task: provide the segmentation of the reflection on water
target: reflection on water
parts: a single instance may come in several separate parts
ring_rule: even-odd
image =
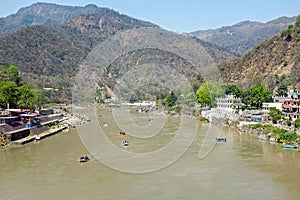
[[[78,158],[82,155],[89,155],[79,138],[76,130],[72,130],[68,133],[61,133],[36,143],[31,143],[19,148],[8,148],[0,150],[0,199],[172,199],[240,199],[299,199],[300,193],[300,154],[296,151],[283,150],[277,145],[261,142],[249,135],[242,135],[231,129],[223,127],[221,135],[228,139],[226,144],[216,144],[211,152],[203,159],[199,159],[198,154],[208,129],[208,124],[200,124],[198,133],[192,145],[179,160],[172,165],[156,172],[144,174],[136,174],[124,173],[108,168],[92,157],[90,161],[85,163],[79,163]],[[152,150],[152,145],[158,142],[157,147],[171,138],[161,136],[157,136],[154,143],[148,146],[143,150]],[[108,127],[115,130],[116,135],[110,135],[110,139],[119,145],[118,127]],[[89,127],[85,126],[86,134],[89,134]],[[107,120],[104,116],[102,120]]]

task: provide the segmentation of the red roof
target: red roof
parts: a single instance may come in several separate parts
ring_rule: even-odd
[[[288,108],[292,108],[292,106],[288,105],[284,105],[283,103],[282,108],[287,109]]]

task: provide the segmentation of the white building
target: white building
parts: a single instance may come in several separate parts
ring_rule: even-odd
[[[216,98],[217,107],[207,111],[202,111],[202,116],[209,119],[210,118],[214,117],[215,118],[223,118],[236,119],[238,118],[238,114],[234,112],[237,111],[234,109],[238,108],[241,103],[241,99],[239,98],[237,98],[233,95],[227,95],[226,97],[222,98]]]
[[[220,109],[226,109],[233,110],[233,108],[237,108],[240,103],[241,103],[241,99],[239,98],[237,98],[233,95],[228,95],[224,98],[216,98],[217,104],[217,108]]]
[[[271,103],[263,103],[262,108],[264,111],[269,111],[272,107],[277,109],[281,111],[282,111],[282,102],[275,102]]]

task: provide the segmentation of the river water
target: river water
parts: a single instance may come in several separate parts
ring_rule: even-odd
[[[246,134],[240,134],[233,129],[222,127],[213,126],[203,123],[199,123],[198,129],[191,145],[174,163],[151,172],[143,173],[129,173],[121,169],[114,169],[105,163],[98,161],[86,147],[86,143],[83,144],[82,131],[88,136],[92,131],[91,124],[83,125],[80,129],[81,135],[75,128],[67,133],[62,132],[46,139],[15,148],[5,148],[0,150],[0,199],[112,199],[220,199],[224,200],[271,199],[283,199],[296,200],[300,199],[300,153],[294,150],[284,150],[278,145],[259,141],[253,136]],[[126,152],[143,153],[161,148],[175,138],[173,132],[179,120],[175,118],[169,118],[161,134],[156,136],[152,139],[147,138],[140,141],[129,135],[124,137],[130,141],[129,146],[126,150],[121,144],[124,139],[118,134],[119,128],[111,120],[112,115],[104,113],[99,117],[100,127],[107,122],[106,134],[115,146]],[[214,144],[214,135],[210,137],[208,129],[215,130],[223,130],[217,134],[228,139],[226,144]],[[148,115],[137,113],[132,114],[141,125]],[[90,155],[91,160],[85,163],[79,163],[78,158],[82,155]],[[111,155],[111,160],[119,159],[115,156]],[[158,155],[157,162],[161,161]]]

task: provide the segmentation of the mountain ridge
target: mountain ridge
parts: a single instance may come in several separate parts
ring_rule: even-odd
[[[26,7],[21,8],[14,14],[10,15],[6,17],[0,18],[0,34],[4,34],[16,31],[20,29],[28,26],[37,25],[62,25],[73,19],[82,15],[94,14],[104,12],[113,12],[117,13],[121,15],[121,14],[111,9],[97,6],[93,4],[88,4],[85,6],[72,6],[60,5],[52,3],[42,3],[38,2]]]
[[[254,85],[262,84],[266,85],[275,95],[278,84],[284,84],[291,89],[296,89],[300,87],[300,57],[299,59],[300,51],[300,16],[298,16],[295,25],[291,25],[279,34],[274,36],[270,39],[266,40],[255,47],[243,56],[234,60],[231,62],[222,63],[218,68],[222,75],[225,82],[236,84],[243,88],[248,88]]]
[[[283,30],[289,25],[295,22],[296,17],[287,17],[283,16],[276,19],[271,20],[265,23],[254,21],[250,21],[248,20],[239,22],[230,26],[225,26],[215,29],[201,30],[188,33],[190,35],[198,38],[212,43],[220,46],[226,49],[239,56],[243,55],[256,45],[265,40],[266,39],[270,39],[274,35],[279,33]]]
[[[144,27],[149,27],[158,28],[160,27],[152,23],[132,18],[128,16],[120,14],[110,9],[101,9],[96,13],[89,13],[85,15],[80,15],[73,18],[62,24],[45,24],[29,25],[13,32],[0,35],[0,62],[4,63],[15,64],[20,68],[20,72],[24,75],[24,80],[35,88],[41,88],[48,87],[57,88],[64,93],[64,96],[71,97],[71,91],[72,83],[77,72],[80,64],[94,47],[115,34],[119,31],[126,30],[133,28]],[[234,57],[231,53],[224,53],[222,49],[209,43],[201,41],[201,45],[205,47],[212,58],[218,63]],[[48,6],[48,4],[36,4],[39,6]],[[26,13],[27,8],[21,11]]]

